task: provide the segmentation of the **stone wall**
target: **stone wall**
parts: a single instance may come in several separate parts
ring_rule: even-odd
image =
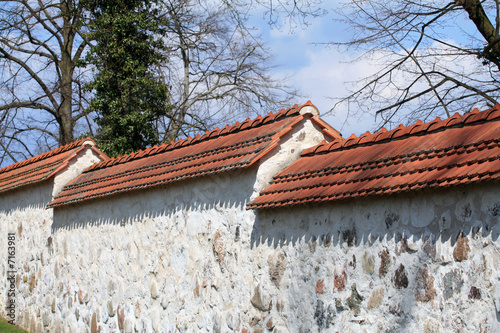
[[[0,195],[0,257],[2,261],[0,265],[0,300],[1,306],[0,315],[10,320],[4,305],[7,304],[7,296],[9,285],[6,272],[12,270],[7,267],[8,233],[15,233],[15,255],[13,259],[16,271],[16,289],[15,306],[16,311],[15,324],[22,324],[31,309],[41,310],[50,309],[50,305],[45,304],[47,295],[52,292],[48,287],[47,279],[51,278],[52,274],[46,274],[46,267],[51,257],[49,242],[51,238],[52,210],[46,210],[45,206],[51,201],[53,187],[51,182],[46,182],[38,185],[29,187],[29,189],[12,191],[7,194]],[[31,327],[31,332],[36,332],[35,327]]]
[[[16,323],[34,332],[415,332],[500,332],[500,185],[496,183],[449,188],[445,190],[412,192],[384,197],[249,212],[244,205],[266,185],[272,165],[287,165],[285,158],[296,147],[284,145],[276,153],[250,168],[63,207],[45,210],[54,188],[50,182],[0,196],[0,236],[1,275],[6,276],[7,232],[15,232],[17,276]],[[6,302],[7,280],[0,279],[0,302]],[[290,134],[293,142],[302,141],[299,130]],[[3,305],[0,314],[6,315]]]
[[[498,332],[500,317],[500,223],[500,188],[496,185],[469,186],[447,191],[426,192],[383,198],[258,212],[246,211],[244,205],[253,192],[255,169],[114,198],[55,210],[53,228],[44,223],[40,211],[26,210],[10,225],[27,249],[19,255],[19,323],[35,332],[136,332],[317,332],[449,332]]]

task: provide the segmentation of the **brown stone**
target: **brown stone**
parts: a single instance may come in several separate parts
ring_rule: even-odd
[[[78,292],[78,300],[80,304],[83,304],[84,300],[83,295],[83,293],[81,289]]]
[[[118,326],[120,330],[123,330],[124,328],[124,322],[125,318],[124,309],[123,310],[120,306],[120,304],[117,309],[118,322]]]
[[[386,249],[384,249],[380,255],[381,259],[380,267],[379,268],[379,276],[382,277],[383,277],[388,273],[390,265],[390,258],[389,251]]]
[[[53,301],[51,305],[51,309],[52,313],[55,313],[56,311],[56,301],[54,298]]]
[[[32,292],[36,285],[36,280],[34,272],[32,275],[31,273],[29,284],[29,288],[30,292]]]
[[[325,293],[324,292],[324,281],[322,280],[317,280],[316,285],[316,293],[321,294]]]
[[[271,318],[267,321],[266,326],[266,328],[270,331],[272,331],[275,325],[274,324],[272,320],[272,318]]]
[[[282,312],[284,309],[284,305],[282,301],[278,300],[276,303],[276,309],[280,312]]]
[[[97,327],[97,316],[95,312],[94,312],[92,316],[91,325],[91,333],[96,333],[98,332]]]
[[[199,297],[200,295],[200,285],[198,277],[196,277],[196,282],[195,287],[193,292],[195,297]]]
[[[481,298],[481,294],[480,289],[472,285],[469,293],[468,298],[474,300],[480,300]]]
[[[245,328],[244,327],[241,331],[241,333],[248,333],[248,330]]]
[[[422,250],[434,260],[435,260],[436,254],[436,246],[433,242],[431,238],[429,238],[425,243],[422,248]]]
[[[263,302],[260,290],[260,285],[257,285],[254,291],[254,295],[251,300],[252,305],[259,310],[265,312],[269,310],[268,306],[264,305],[264,302]]]
[[[18,227],[18,235],[21,236],[22,236],[23,227],[21,222]]]
[[[422,302],[428,302],[433,300],[436,296],[436,291],[434,287],[434,278],[429,273],[426,265],[424,265],[424,268],[419,270],[419,273],[417,273],[417,283],[416,300]]]
[[[54,266],[54,273],[56,278],[59,278],[59,266],[57,262],[56,262]]]
[[[406,274],[405,268],[401,263],[400,265],[396,270],[394,274],[393,282],[395,287],[399,289],[406,288],[408,287],[408,282],[409,284],[408,278]]]
[[[138,318],[139,318],[141,313],[141,309],[140,305],[139,300],[137,300],[135,308],[135,317]]]
[[[460,233],[456,242],[453,253],[453,256],[456,261],[462,261],[468,259],[468,254],[471,250],[468,244],[468,239],[467,237],[463,238],[463,233]]]
[[[373,291],[371,296],[368,302],[367,307],[369,309],[371,309],[379,307],[382,303],[385,291],[385,289],[384,288],[380,288]]]
[[[368,274],[373,274],[374,270],[374,257],[373,255],[369,255],[366,251],[363,256],[362,266],[363,266],[364,271]]]
[[[217,230],[213,238],[213,243],[212,248],[213,246],[213,253],[217,262],[219,263],[221,270],[223,270],[224,261],[225,253],[224,247],[224,243],[222,239],[222,232],[221,230]]]
[[[346,285],[347,279],[347,275],[344,269],[342,272],[342,274],[337,275],[335,272],[334,279],[334,291],[336,288],[339,292],[344,290]]]

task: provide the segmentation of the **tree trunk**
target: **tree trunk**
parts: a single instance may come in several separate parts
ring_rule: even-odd
[[[74,141],[73,132],[74,123],[72,113],[72,92],[73,72],[74,70],[71,56],[75,34],[71,21],[71,10],[69,1],[62,0],[61,3],[61,9],[64,21],[63,29],[63,33],[64,46],[61,53],[60,69],[61,73],[61,100],[58,112],[59,116],[58,120],[60,129],[59,142],[60,145],[64,145]]]

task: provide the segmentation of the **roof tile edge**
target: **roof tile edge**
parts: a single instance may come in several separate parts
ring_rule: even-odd
[[[66,145],[57,148],[39,155],[30,158],[10,165],[0,169],[0,174],[11,171],[18,168],[34,163],[70,150],[84,145],[90,145],[95,146],[95,142],[90,138],[86,137],[88,138],[83,138]]]
[[[103,169],[114,165],[131,161],[139,158],[151,156],[181,147],[195,144],[201,141],[210,140],[221,136],[230,134],[236,131],[241,131],[267,124],[271,122],[279,120],[286,117],[290,117],[305,114],[320,115],[316,107],[309,101],[300,106],[296,104],[287,109],[282,109],[278,112],[274,113],[270,113],[264,116],[260,115],[251,120],[247,119],[241,123],[237,123],[230,125],[226,131],[222,130],[217,127],[202,134],[197,134],[194,138],[188,137],[167,143],[142,150],[113,158],[94,164],[83,171],[83,173],[89,172],[94,170]]]
[[[448,128],[457,127],[471,126],[479,122],[492,121],[496,119],[500,119],[500,105],[498,104],[489,109],[484,111],[476,112],[476,109],[461,116],[457,113],[450,117],[442,120],[438,117],[431,121],[424,123],[420,120],[408,126],[401,125],[389,131],[384,128],[374,133],[365,133],[359,137],[353,134],[346,139],[338,139],[328,143],[321,143],[304,151],[301,156],[308,156],[320,153],[325,153],[330,151],[353,148],[362,145],[366,145],[375,144],[383,141],[400,139],[444,130]]]

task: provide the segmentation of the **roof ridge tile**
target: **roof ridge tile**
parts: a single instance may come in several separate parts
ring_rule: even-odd
[[[233,126],[226,124],[224,128],[219,130],[219,126],[211,130],[208,130],[201,134],[200,133],[196,134],[193,138],[189,137],[168,143],[164,143],[157,147],[157,149],[147,148],[143,154],[139,153],[143,151],[129,153],[128,158],[124,157],[128,155],[125,155],[110,159],[114,162],[112,163],[104,161],[95,164],[83,171],[86,172],[103,168],[137,159],[162,153],[166,151],[185,146],[197,143],[201,141],[217,137],[223,135],[256,127],[260,125],[270,123],[282,118],[300,114],[298,105],[296,104],[288,109],[282,109],[278,112],[275,113],[271,112],[263,118],[261,114],[253,119],[248,118],[241,123],[236,122]]]
[[[80,146],[85,142],[88,141],[95,143],[91,138],[87,137],[88,138],[82,138],[78,140],[63,146],[57,148],[39,155],[30,158],[10,165],[0,169],[0,174],[13,170],[17,168],[25,166],[59,154]]]
[[[481,121],[491,121],[500,118],[500,106],[498,104],[487,110],[483,111],[475,110],[461,116],[457,111],[453,116],[443,120],[437,116],[434,120],[425,123],[420,119],[411,125],[407,126],[400,124],[392,130],[388,130],[384,127],[375,133],[366,132],[358,137],[354,133],[346,139],[340,140],[341,145],[337,139],[328,144],[328,150],[323,149],[323,142],[317,146],[304,150],[303,156],[308,155],[341,149],[354,147],[358,145],[363,145],[415,135],[420,135],[440,130],[460,124],[466,126]]]

